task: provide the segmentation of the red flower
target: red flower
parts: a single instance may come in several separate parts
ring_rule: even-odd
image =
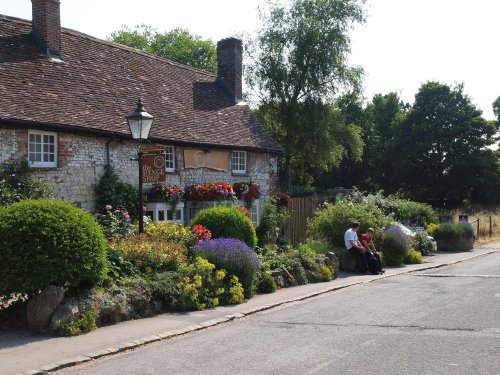
[[[210,231],[204,226],[200,224],[196,224],[198,225],[194,225],[192,229],[192,234],[199,240],[207,240],[211,239],[211,231]]]
[[[242,212],[248,217],[251,219],[251,213],[247,208],[240,206],[236,206],[235,208]]]

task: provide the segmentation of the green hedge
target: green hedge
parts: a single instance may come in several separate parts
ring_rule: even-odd
[[[385,232],[382,240],[381,247],[381,251],[383,255],[383,259],[386,265],[391,266],[399,266],[403,265],[405,259],[409,253],[409,243],[407,239],[397,233],[393,233]]]
[[[251,220],[242,212],[235,208],[220,206],[221,207],[210,208],[199,211],[191,222],[192,226],[199,224],[203,225],[209,229],[212,234],[212,238],[234,238],[242,240],[253,249],[257,244],[257,238],[254,226]]]
[[[323,240],[327,242],[331,248],[338,247],[344,247],[344,235],[346,230],[350,228],[353,221],[361,222],[360,233],[364,233],[370,226],[377,230],[385,226],[388,222],[379,208],[374,205],[365,203],[355,204],[348,202],[340,202],[335,204],[328,204],[324,209],[317,211],[313,217],[308,223],[308,236],[314,239]]]
[[[466,239],[470,239],[474,237],[474,233],[473,229],[471,225],[467,223],[463,224],[444,223],[440,224],[435,234],[435,238],[438,240],[449,240]]]
[[[64,201],[47,199],[40,200],[25,200],[0,209],[0,295],[7,296],[13,293],[23,293],[32,294],[50,285],[55,285],[70,288],[95,284],[104,278],[107,271],[106,240],[100,227],[92,215]]]
[[[426,226],[432,223],[436,223],[438,219],[436,214],[431,206],[427,204],[418,202],[400,199],[395,199],[393,203],[393,211],[395,220],[400,222],[409,221],[413,222],[416,221],[419,225]]]

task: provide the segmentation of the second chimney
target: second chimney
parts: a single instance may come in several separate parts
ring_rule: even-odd
[[[229,92],[235,103],[242,101],[242,61],[243,49],[241,40],[234,38],[228,38],[219,41],[217,44],[217,55],[218,71],[217,76],[218,80],[222,81],[225,87]]]
[[[39,44],[47,54],[48,56],[55,55],[60,57],[61,53],[61,36],[60,13],[60,0],[32,0],[32,30],[36,39]]]

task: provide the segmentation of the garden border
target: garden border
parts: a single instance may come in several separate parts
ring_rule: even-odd
[[[414,269],[404,269],[399,272],[383,275],[367,280],[353,282],[343,285],[327,287],[314,292],[297,297],[284,300],[274,303],[264,305],[246,310],[240,313],[226,315],[220,318],[213,319],[189,326],[181,329],[169,331],[146,337],[119,345],[115,347],[110,347],[85,355],[67,359],[45,365],[37,369],[31,370],[21,373],[23,375],[41,375],[86,363],[104,357],[109,357],[115,354],[131,350],[148,344],[173,338],[218,325],[222,324],[280,306],[309,299],[321,295],[357,285],[367,284],[399,275],[422,271],[425,270],[441,268],[484,256],[495,253],[495,249],[484,249],[486,252],[474,255],[456,260],[438,264],[426,266],[419,265]]]

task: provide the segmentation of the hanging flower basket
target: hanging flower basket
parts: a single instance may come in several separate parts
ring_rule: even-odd
[[[207,183],[201,183],[186,187],[184,193],[185,199],[196,202],[213,201],[230,201],[235,199],[235,193],[231,184],[220,182],[211,182]]]
[[[176,212],[177,206],[183,197],[185,191],[180,187],[176,185],[169,185],[161,184],[159,188],[161,194],[165,202],[171,206],[172,212]]]
[[[238,199],[245,201],[245,207],[250,210],[255,200],[260,198],[261,194],[261,190],[259,185],[255,183],[251,182],[249,183],[242,182],[234,184],[233,188]]]

